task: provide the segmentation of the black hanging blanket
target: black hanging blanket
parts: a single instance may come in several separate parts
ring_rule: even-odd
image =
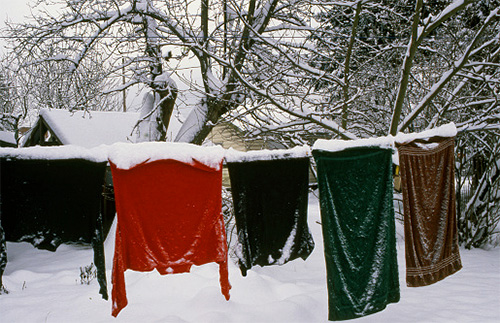
[[[228,162],[238,238],[241,248],[237,253],[241,273],[245,276],[248,269],[255,265],[265,266],[276,264],[280,265],[300,257],[305,260],[310,254],[314,247],[314,242],[310,233],[307,222],[309,157],[269,160],[257,160],[238,162]]]
[[[392,175],[391,149],[384,149],[377,147],[359,147],[334,152],[330,151],[312,150],[317,164],[321,214],[322,220],[329,300],[329,320],[345,320],[360,317],[383,310],[389,303],[398,302],[400,297],[395,240],[395,220],[392,196],[393,192]]]
[[[23,241],[28,242],[40,249],[55,251],[61,243],[69,244],[74,243],[92,244],[94,251],[94,261],[100,286],[100,293],[107,299],[104,256],[102,218],[100,210],[100,206],[106,166],[106,162],[95,162],[84,159],[20,159],[3,156],[0,160],[1,180],[1,214],[2,224],[7,241],[19,242]]]
[[[5,236],[1,222],[1,211],[0,214],[0,294],[2,294],[4,290],[2,282],[2,278],[7,262],[6,245]],[[1,202],[1,196],[0,198],[0,204]]]

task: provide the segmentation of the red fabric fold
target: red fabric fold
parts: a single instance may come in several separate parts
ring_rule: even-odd
[[[118,219],[117,223],[116,240],[113,270],[112,315],[116,317],[127,304],[124,273],[128,269],[139,271],[150,271],[155,269],[162,274],[189,272],[192,265],[200,265],[216,261],[219,265],[221,292],[228,300],[230,287],[228,277],[227,258],[228,254],[225,230],[221,207],[222,165],[216,170],[198,162],[188,164],[173,160],[160,160],[142,164],[126,170],[118,168],[111,162],[115,192],[117,215]]]

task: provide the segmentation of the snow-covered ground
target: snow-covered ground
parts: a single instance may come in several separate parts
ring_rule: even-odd
[[[56,253],[37,250],[27,243],[8,243],[8,261],[3,283],[11,293],[0,296],[0,322],[191,322],[328,322],[326,275],[323,251],[321,228],[319,224],[319,208],[317,198],[310,195],[309,219],[310,227],[316,242],[316,248],[307,261],[296,260],[282,266],[266,267],[255,267],[249,271],[247,277],[242,277],[237,266],[231,263],[229,269],[232,287],[230,300],[226,301],[220,292],[218,267],[215,263],[192,268],[192,273],[162,276],[155,272],[143,273],[127,271],[126,275],[128,304],[116,319],[111,316],[111,303],[103,300],[98,293],[98,284],[94,279],[89,286],[80,284],[80,267],[88,266],[92,260],[92,249],[61,245]],[[383,311],[354,321],[377,322],[500,322],[500,247],[489,250],[460,250],[464,268],[457,273],[434,285],[409,289],[405,284],[404,242],[401,235],[403,227],[398,223],[398,259],[401,289],[401,299],[399,303],[391,304]],[[110,292],[111,265],[114,245],[111,233],[106,245],[108,288]]]

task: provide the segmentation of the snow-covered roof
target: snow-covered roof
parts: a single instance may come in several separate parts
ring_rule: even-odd
[[[218,170],[220,167],[225,154],[225,149],[219,146],[212,146],[208,147],[185,143],[157,142],[145,142],[141,143],[117,143],[109,147],[109,152],[108,159],[120,169],[129,169],[137,165],[154,161],[171,159],[190,164],[195,161],[203,164],[211,168]]]
[[[15,145],[17,145],[14,132],[6,131],[0,131],[0,141]]]
[[[107,146],[102,146],[89,149],[78,146],[68,145],[62,146],[51,146],[47,147],[40,146],[20,148],[0,148],[0,157],[5,158],[9,158],[29,160],[37,159],[48,160],[71,159],[83,159],[98,162],[103,162],[107,161]]]
[[[70,112],[66,110],[46,109],[41,109],[40,114],[51,129],[63,145],[76,145],[88,148],[96,147],[103,144],[108,145],[119,142],[127,142],[139,118],[139,113],[131,112],[126,112],[80,111]]]

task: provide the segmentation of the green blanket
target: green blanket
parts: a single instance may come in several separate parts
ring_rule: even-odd
[[[395,221],[393,201],[391,150],[374,147],[363,147],[334,152],[313,150],[313,155],[316,160],[320,193],[320,203],[327,273],[329,300],[329,320],[345,320],[360,317],[383,310],[388,303],[398,302],[400,297],[395,240]]]

